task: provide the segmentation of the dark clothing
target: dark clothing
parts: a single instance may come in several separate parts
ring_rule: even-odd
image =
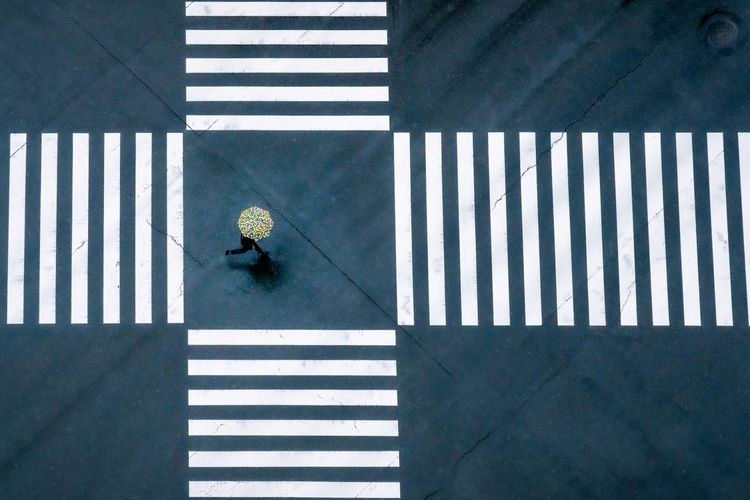
[[[248,251],[255,250],[262,256],[266,254],[257,243],[256,241],[250,238],[244,237],[246,236],[241,236],[241,248],[226,251],[226,255],[233,254],[240,254],[244,253]]]

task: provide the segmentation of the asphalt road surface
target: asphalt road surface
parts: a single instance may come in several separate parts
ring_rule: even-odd
[[[745,1],[485,1],[289,2],[5,0],[2,15],[0,148],[9,155],[0,172],[0,498],[184,498],[188,497],[478,499],[533,498],[747,498],[750,473],[750,51],[745,43],[750,13]],[[275,221],[272,236],[260,242],[273,260],[264,265],[252,254],[225,256],[223,250],[239,246],[236,216],[249,205],[269,209]]]

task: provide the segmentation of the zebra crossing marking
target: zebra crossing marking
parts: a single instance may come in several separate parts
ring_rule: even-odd
[[[505,139],[503,133],[488,133],[488,171],[490,200],[492,204],[490,209],[491,251],[492,266],[493,320],[493,325],[510,325],[509,284],[507,210],[506,201],[505,160]]]
[[[698,266],[697,230],[695,206],[694,166],[692,133],[676,133],[676,146],[679,214],[682,276],[684,322],[686,326],[701,326],[700,293]]]
[[[456,137],[457,145],[458,211],[461,307],[461,313],[462,323],[466,325],[478,325],[477,274],[475,209],[474,200],[474,164],[473,133],[458,133]]]
[[[188,390],[188,406],[195,406],[397,406],[397,395],[395,390],[344,390],[262,389],[251,390],[241,389],[223,389],[200,390]]]
[[[667,261],[663,196],[661,134],[657,133],[645,133],[644,142],[646,174],[646,188],[648,227],[650,279],[651,287],[652,323],[656,326],[666,326],[670,325],[669,310],[669,295],[667,283]]]
[[[188,436],[295,436],[318,437],[398,437],[398,420],[392,420],[237,420],[221,420],[191,419],[188,423]]]
[[[46,133],[41,135],[41,167],[39,253],[39,293],[38,304],[39,324],[54,324],[56,316],[56,284],[57,268],[56,264],[57,248],[57,213],[58,139],[57,134]]]
[[[446,325],[445,270],[443,218],[442,158],[442,135],[438,133],[426,133],[425,138],[425,180],[427,231],[428,275],[429,319],[431,325]]]
[[[186,45],[325,45],[338,46],[343,45],[350,46],[387,45],[387,30],[274,30],[188,29],[186,33]]]
[[[372,17],[379,16],[383,17],[387,15],[387,2],[370,2],[366,1],[346,2],[277,1],[259,1],[243,2],[239,1],[227,2],[215,1],[209,2],[199,1],[197,2],[186,2],[186,16],[243,16],[260,17],[281,16],[288,17],[292,16],[309,17]]]
[[[414,325],[413,271],[412,252],[413,244],[412,237],[411,204],[411,172],[410,149],[410,135],[406,133],[395,133],[394,138],[394,178],[395,226],[397,310],[397,320],[399,325]]]
[[[299,467],[312,468],[343,467],[348,468],[399,467],[399,453],[390,451],[244,451],[204,451],[191,453],[189,457],[189,468],[295,468]]]
[[[152,216],[152,138],[151,134],[138,133],[136,138],[135,178],[136,188],[135,217],[135,323],[152,323],[152,244],[150,223]]]
[[[187,86],[186,91],[186,102],[389,102],[388,87],[382,86],[291,86],[287,87],[271,86]]]
[[[357,58],[353,57],[347,58],[269,58],[186,58],[186,74],[255,74],[295,74],[312,73],[316,74],[337,73],[345,74],[352,73],[388,73],[388,58]]]
[[[188,390],[189,490],[190,497],[357,498],[400,498],[400,482],[393,481],[400,466],[400,453],[393,440],[399,436],[398,419],[382,419],[385,414],[395,415],[398,397],[396,389],[383,389],[384,383],[394,388],[397,369],[395,359],[382,359],[383,350],[394,351],[395,330],[188,330],[188,375],[192,385]],[[270,348],[275,354],[282,348],[296,359],[267,359],[265,353]],[[306,478],[314,478],[317,470],[327,479],[341,477],[341,481],[298,481],[303,470]],[[279,418],[258,419],[259,406]],[[262,438],[269,443],[259,450],[252,438]],[[313,419],[315,408],[324,409],[323,419]],[[215,354],[229,355],[234,359],[215,359]],[[371,481],[373,469],[378,471],[378,481]],[[314,437],[314,449],[303,439]],[[279,470],[288,471],[280,482]],[[277,388],[256,388],[267,387],[270,379]],[[346,415],[347,419],[335,419],[339,415]],[[278,469],[267,474],[263,469]],[[333,383],[337,389],[325,388]],[[340,359],[344,352],[349,358]],[[367,438],[359,443],[356,438]]]
[[[395,332],[391,330],[277,330],[204,330],[189,330],[188,335],[189,345],[202,346],[396,346]]]
[[[153,307],[152,297],[153,237],[152,233],[153,165],[152,133],[135,133],[135,159],[132,165],[123,165],[121,159],[122,136],[118,133],[102,134],[103,151],[94,168],[103,168],[103,184],[92,189],[100,189],[103,202],[101,214],[92,214],[89,207],[91,158],[90,153],[90,136],[87,132],[70,134],[71,147],[70,157],[59,157],[59,142],[68,139],[56,133],[43,133],[38,136],[40,141],[39,170],[39,225],[34,237],[39,243],[39,267],[37,295],[38,305],[38,325],[58,324],[58,308],[62,286],[70,286],[70,324],[89,324],[89,258],[89,231],[92,218],[101,216],[102,238],[102,267],[101,272],[102,324],[117,324],[121,322],[120,270],[121,246],[121,230],[122,168],[133,168],[135,172],[135,192],[125,194],[125,201],[133,203],[135,216],[134,233],[134,273],[132,277],[134,284],[134,323],[152,323]],[[8,247],[6,301],[6,324],[23,324],[26,320],[24,308],[25,274],[27,187],[27,134],[9,134],[8,203]],[[167,216],[165,238],[157,240],[159,244],[167,243],[167,321],[181,324],[184,320],[183,217],[183,133],[169,133],[167,137],[166,194]],[[70,223],[70,253],[65,256],[70,259],[70,273],[63,282],[58,272],[58,228]],[[62,192],[58,183],[60,170],[69,168],[71,173],[71,187],[69,192]],[[60,197],[70,196],[70,213],[61,215],[57,210]]]
[[[734,326],[736,318],[732,297],[738,293],[750,296],[750,270],[742,277],[748,287],[744,292],[733,287],[729,238],[743,238],[743,260],[750,260],[750,200],[750,179],[744,170],[750,161],[750,134],[738,134],[743,225],[744,234],[730,235],[727,177],[734,167],[726,164],[724,133],[706,133],[706,156],[695,164],[692,133],[675,133],[673,156],[669,156],[667,165],[677,173],[676,206],[665,207],[665,199],[674,187],[664,184],[662,133],[649,132],[633,147],[630,132],[612,133],[605,174],[601,174],[599,134],[595,132],[580,133],[580,158],[572,157],[568,151],[571,135],[559,132],[549,134],[550,163],[539,165],[536,132],[518,133],[518,165],[506,165],[504,133],[488,132],[485,157],[481,151],[477,165],[487,160],[487,179],[474,180],[475,164],[472,132],[455,133],[457,184],[447,193],[442,185],[440,155],[442,135],[437,132],[425,133],[425,211],[427,230],[426,250],[413,246],[411,220],[412,194],[409,133],[394,133],[394,160],[398,306],[401,324],[414,324],[422,315],[413,309],[414,294],[425,289],[430,296],[424,317],[434,326],[443,326],[444,302],[436,299],[450,285],[460,287],[460,325],[477,326],[476,295],[491,294],[492,325],[511,324],[510,294],[515,290],[524,297],[517,305],[524,313],[523,325],[536,326],[551,322],[563,327],[587,322],[576,314],[577,294],[588,301],[588,326],[633,325],[671,326],[678,319],[670,317],[670,286],[667,260],[678,259],[680,272],[685,326],[701,326],[701,300],[711,300],[716,311],[711,324],[722,327]],[[582,214],[585,220],[585,275],[575,290],[574,249],[571,196],[583,194]],[[459,268],[453,272],[444,268],[439,275],[435,255],[444,248],[441,232],[446,221],[458,221],[460,250]],[[491,269],[488,290],[476,290],[477,270],[480,277],[484,261],[476,270],[476,234],[469,234],[489,215],[489,228],[478,228],[489,235]],[[521,247],[523,267],[517,278],[509,275],[508,218],[519,217]],[[602,202],[603,183],[613,183],[613,210],[605,215],[614,219],[612,258],[604,262],[605,249]],[[547,215],[539,212],[547,182],[551,185],[551,225],[554,247],[549,255],[540,253],[540,225]],[[708,174],[707,221],[696,224],[696,195],[694,169],[705,168]],[[679,218],[679,256],[668,255],[665,208]],[[426,256],[427,284],[413,283],[413,249]],[[710,271],[700,277],[697,244],[700,229],[711,242],[711,253],[702,258]],[[516,215],[509,212],[506,189],[517,189],[522,211]],[[443,214],[442,197],[458,195],[458,212]],[[518,186],[505,186],[505,168],[519,168]],[[489,200],[475,212],[474,202],[484,198],[484,192],[474,193],[474,183],[481,187],[486,180]],[[568,173],[571,163],[583,173],[579,186],[574,185]],[[702,294],[699,287],[704,280],[713,280],[713,293]],[[605,294],[605,270],[616,286]],[[553,277],[542,282],[541,269]],[[613,311],[607,311],[605,298],[610,301]],[[649,307],[638,308],[645,299]],[[644,246],[642,262],[638,256]]]
[[[396,363],[392,360],[233,360],[196,359],[188,361],[188,376],[195,376],[348,376],[352,377],[361,376],[396,376]]]
[[[400,488],[399,483],[382,482],[332,482],[292,481],[191,481],[189,485],[189,497],[268,498],[368,498],[385,499],[400,498]]]
[[[584,185],[585,220],[587,279],[588,313],[590,326],[606,326],[606,311],[604,277],[603,246],[603,233],[601,203],[601,188],[599,146],[598,133],[583,133],[581,137],[582,145],[582,158]]]
[[[186,57],[185,69],[189,82],[185,89],[186,102],[191,106],[185,120],[188,129],[199,131],[308,131],[318,132],[369,131],[390,131],[390,116],[381,109],[390,101],[389,88],[384,77],[388,72],[388,59],[379,54],[388,44],[388,29],[216,29],[241,25],[253,26],[247,18],[289,19],[291,28],[317,27],[312,20],[317,17],[337,20],[349,18],[349,28],[368,19],[382,21],[387,15],[387,2],[187,2],[185,11],[188,21],[203,19],[202,25],[185,30],[185,42],[189,52],[203,47],[199,57]],[[341,84],[335,86],[319,85],[309,74],[340,75]],[[362,85],[351,75],[372,74],[371,79],[384,81],[381,85]],[[352,110],[365,106],[381,110],[368,114],[342,112],[345,104]],[[238,57],[224,57],[223,46],[240,47]],[[289,58],[280,47],[296,47],[303,53]],[[267,103],[268,112],[249,114],[258,103]],[[279,74],[283,82],[268,84],[269,77],[257,78],[261,75]],[[323,46],[334,55],[347,57],[318,57]],[[257,47],[263,47],[264,57],[245,57],[256,55]],[[224,114],[228,103],[234,103],[232,114]],[[232,18],[236,21],[229,26],[227,21]],[[220,112],[211,113],[212,107]],[[213,80],[205,82],[211,74]]]
[[[733,326],[731,274],[728,237],[727,207],[726,196],[726,181],[723,134],[719,133],[707,133],[707,145],[712,243],[713,271],[716,321],[717,326]]]
[[[613,136],[616,214],[619,284],[619,298],[620,324],[624,326],[634,326],[638,324],[637,309],[635,247],[633,221],[632,179],[629,133],[614,133]]]
[[[542,324],[541,297],[541,276],[539,234],[537,188],[537,169],[536,134],[532,132],[520,132],[519,137],[519,152],[521,203],[521,216],[523,232],[522,245],[523,253],[525,320],[526,325],[534,326]]]
[[[361,115],[223,115],[206,115],[194,116],[188,115],[187,120],[188,127],[192,130],[199,131],[349,131],[386,131],[390,129],[389,116]]]
[[[572,270],[572,247],[568,183],[568,166],[567,133],[551,133],[550,137],[551,149],[551,170],[553,205],[556,283],[556,309],[558,324],[562,326],[574,325],[573,275]]]
[[[72,137],[72,197],[71,222],[71,324],[87,324],[89,319],[88,311],[89,231],[89,135],[84,133],[74,133]]]
[[[104,167],[103,244],[103,286],[102,290],[103,312],[103,324],[116,324],[120,322],[120,193],[121,186],[120,171],[120,133],[105,133],[104,138]]]
[[[183,135],[179,133],[168,133],[167,138],[167,230],[167,323],[184,323],[184,213],[183,190]]]
[[[26,169],[27,151],[27,134],[10,134],[10,141],[8,208],[8,226],[7,279],[6,296],[7,304],[6,315],[8,324],[22,324],[24,320],[25,254]]]

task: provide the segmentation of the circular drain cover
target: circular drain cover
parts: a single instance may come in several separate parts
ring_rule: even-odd
[[[700,29],[700,34],[701,38],[711,50],[720,55],[731,55],[744,44],[747,38],[747,34],[741,19],[737,15],[730,13],[720,12],[709,15],[701,22]]]

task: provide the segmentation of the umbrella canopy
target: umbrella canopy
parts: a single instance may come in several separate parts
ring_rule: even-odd
[[[267,210],[257,207],[251,207],[242,211],[238,220],[238,226],[242,235],[253,240],[259,240],[269,236],[273,226],[273,221],[270,214]]]

